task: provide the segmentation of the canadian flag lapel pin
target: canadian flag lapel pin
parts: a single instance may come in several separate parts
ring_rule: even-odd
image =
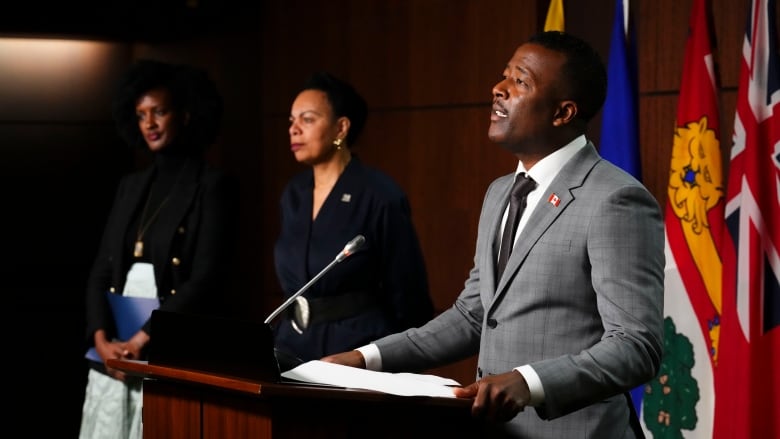
[[[560,199],[555,193],[551,193],[548,199],[548,202],[553,205],[553,206],[558,207],[560,203]]]

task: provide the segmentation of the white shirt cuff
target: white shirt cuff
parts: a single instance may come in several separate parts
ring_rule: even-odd
[[[355,349],[360,352],[363,356],[365,361],[367,370],[377,371],[381,371],[382,369],[381,355],[378,348],[375,344],[370,344]]]
[[[537,406],[542,404],[545,398],[544,391],[540,378],[530,365],[525,365],[513,369],[522,374],[528,385],[530,393],[530,400],[528,404],[530,406]]]

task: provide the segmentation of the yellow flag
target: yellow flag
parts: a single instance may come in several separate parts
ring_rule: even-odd
[[[564,19],[563,0],[551,0],[550,3],[544,27],[544,31],[556,30],[560,31],[564,31]]]

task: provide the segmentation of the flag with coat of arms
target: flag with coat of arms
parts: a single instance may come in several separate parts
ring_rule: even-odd
[[[643,425],[650,433],[648,437],[682,437],[712,439],[715,398],[714,370],[721,355],[720,347],[723,265],[720,252],[723,240],[725,192],[723,178],[717,93],[718,83],[710,36],[709,0],[693,0],[689,21],[669,172],[665,213],[665,252],[666,256],[664,306],[664,355],[659,374],[646,386],[642,416]]]

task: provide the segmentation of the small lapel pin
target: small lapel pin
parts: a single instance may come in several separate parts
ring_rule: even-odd
[[[558,207],[560,203],[560,199],[555,193],[551,193],[548,199],[548,202],[553,205],[553,206]]]
[[[351,201],[351,194],[347,193],[343,193],[341,197],[341,201],[347,203]]]

